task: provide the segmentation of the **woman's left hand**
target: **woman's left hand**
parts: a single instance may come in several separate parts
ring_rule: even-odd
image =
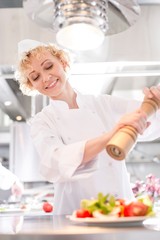
[[[146,98],[153,98],[153,97],[160,101],[160,86],[153,86],[149,88],[147,87],[144,88],[143,92]]]

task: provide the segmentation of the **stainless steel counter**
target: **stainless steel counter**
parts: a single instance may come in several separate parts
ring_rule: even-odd
[[[49,239],[82,240],[123,240],[133,240],[142,239],[149,240],[151,239],[156,240],[160,240],[160,218],[156,220],[157,230],[149,229],[142,224],[138,226],[130,225],[132,226],[127,225],[123,226],[119,225],[108,225],[104,224],[98,225],[89,225],[73,223],[68,219],[64,216],[41,215],[37,216],[33,216],[13,215],[12,216],[0,215],[0,239],[7,240],[42,240]]]

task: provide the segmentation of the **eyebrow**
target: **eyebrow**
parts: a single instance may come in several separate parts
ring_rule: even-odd
[[[36,71],[34,69],[33,71],[28,74],[30,75]]]
[[[45,62],[49,60],[50,59],[47,59],[45,60],[39,65],[43,66]],[[30,75],[35,72],[36,72],[34,69],[33,71],[28,74]]]
[[[44,60],[41,64],[41,66],[43,66],[45,62],[49,60],[50,59],[48,59]]]

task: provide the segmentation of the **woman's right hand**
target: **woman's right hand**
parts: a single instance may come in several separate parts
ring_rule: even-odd
[[[117,130],[123,127],[127,126],[131,126],[136,129],[138,133],[142,135],[145,130],[150,124],[151,123],[147,121],[147,115],[140,109],[137,110],[131,113],[125,114],[119,121],[116,126]]]
[[[107,148],[106,147],[107,144],[114,135],[116,133],[122,128],[126,126],[131,126],[136,129],[139,134],[143,134],[143,133],[145,130],[150,124],[151,123],[147,122],[147,117],[145,113],[141,110],[140,109],[128,114],[125,114],[119,121],[113,129],[98,137],[87,141],[85,146],[85,150],[82,163],[85,163],[90,161],[99,153],[103,150]]]

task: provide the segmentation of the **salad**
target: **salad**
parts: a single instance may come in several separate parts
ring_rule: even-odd
[[[153,207],[153,206],[152,202],[148,196],[142,196],[137,198],[133,201],[128,202],[127,200],[123,199],[119,199],[114,196],[110,194],[104,195],[100,192],[97,197],[98,198],[87,200],[89,199],[83,199],[80,204],[80,208],[76,210],[73,212],[73,216],[77,218],[109,218],[125,217],[144,216],[154,216]]]

